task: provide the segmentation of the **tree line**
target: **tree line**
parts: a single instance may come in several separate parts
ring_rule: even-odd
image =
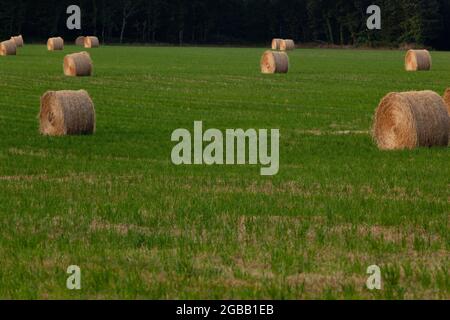
[[[42,41],[51,36],[62,36],[67,39],[73,39],[79,35],[95,35],[107,43],[160,43],[183,44],[241,44],[246,45],[267,43],[272,37],[291,38],[298,42],[339,45],[364,46],[396,46],[413,43],[441,49],[450,49],[450,0],[116,0],[55,0],[43,1],[21,0],[1,0],[0,11],[0,38],[5,39],[14,34],[23,34],[27,41]],[[73,3],[81,7],[82,30],[68,30],[66,26],[67,15],[66,8]],[[374,3],[381,8],[382,29],[369,31],[366,26],[368,15],[365,10]]]

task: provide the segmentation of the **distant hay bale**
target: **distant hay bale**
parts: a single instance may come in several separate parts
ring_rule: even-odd
[[[82,36],[78,36],[80,37],[77,37],[75,41],[75,45],[80,46],[84,46],[84,38],[86,37]]]
[[[286,40],[281,40],[279,48],[279,50],[283,51],[287,51],[294,50],[295,48],[295,42],[293,40],[289,39],[284,39]]]
[[[50,136],[79,135],[93,134],[95,131],[95,110],[94,105],[88,93],[83,89],[78,91],[47,91],[41,98],[40,112],[39,116],[40,122],[40,130],[41,134]]]
[[[414,92],[391,93],[384,97],[376,110],[373,129],[373,136],[379,148],[383,150],[408,149],[412,149],[418,147],[447,146],[449,135],[449,119],[443,99],[439,95],[432,91],[412,91]]]
[[[289,58],[285,52],[279,52],[267,50],[263,55],[260,62],[261,72],[265,74],[282,73],[287,73],[289,68]]]
[[[64,71],[65,76],[91,76],[93,72],[93,63],[90,56],[88,52],[83,51],[83,52],[76,53],[70,54],[65,56],[63,65]]]
[[[0,43],[0,56],[3,56],[16,55],[17,49],[16,44],[14,40],[8,40]]]
[[[53,38],[49,38],[47,42],[47,47],[48,51],[63,50],[64,48],[64,40],[60,37],[51,37]]]
[[[280,44],[282,40],[283,39],[275,38],[272,41],[272,45],[271,43],[272,50],[280,50]]]
[[[88,37],[84,37],[84,47],[87,48],[95,48],[99,47],[99,39],[97,37],[93,36],[86,36]]]
[[[24,43],[22,35],[18,35],[20,36],[15,36],[11,37],[11,41],[12,39],[15,43],[17,48],[18,47],[23,47],[24,45]]]
[[[431,69],[432,65],[432,59],[430,54],[428,50],[409,50],[406,55],[405,60],[405,67],[406,71],[428,71]]]
[[[444,97],[443,98],[446,105],[449,116],[450,116],[450,88],[447,88],[444,94]]]

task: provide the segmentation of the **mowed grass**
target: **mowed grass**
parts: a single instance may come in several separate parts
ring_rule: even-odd
[[[382,152],[376,148],[369,133],[375,108],[382,97],[391,91],[432,89],[441,94],[450,84],[450,53],[434,52],[432,72],[408,73],[403,71],[403,51],[298,50],[289,54],[291,67],[288,75],[261,75],[258,62],[265,49],[225,48],[104,47],[90,51],[95,64],[94,76],[89,78],[65,78],[62,71],[63,55],[82,50],[68,45],[64,52],[47,52],[45,46],[27,45],[16,56],[0,58],[0,297],[42,299],[66,298],[183,299],[245,298],[284,299],[375,299],[450,298],[449,252],[450,246],[450,153],[448,148],[422,148],[414,151]],[[273,177],[260,177],[260,166],[174,166],[170,160],[172,131],[178,128],[193,130],[194,120],[203,120],[205,128],[280,128],[280,173]],[[39,136],[38,129],[39,98],[45,90],[86,89],[94,100],[97,116],[97,132],[92,136],[53,138]],[[79,265],[82,272],[82,291],[66,290],[66,270],[69,265]],[[382,291],[370,291],[366,288],[367,266],[380,265],[382,273]]]

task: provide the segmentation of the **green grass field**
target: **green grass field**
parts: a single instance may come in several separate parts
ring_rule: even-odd
[[[450,248],[450,148],[425,148],[412,151],[382,152],[376,148],[369,133],[375,108],[382,97],[391,91],[432,89],[441,94],[450,84],[450,53],[433,52],[433,71],[418,73],[403,72],[403,51],[301,50],[290,53],[290,72],[286,75],[261,75],[258,62],[265,49],[225,48],[105,47],[90,50],[95,65],[94,76],[89,78],[66,78],[61,70],[64,54],[80,51],[68,45],[64,52],[47,53],[45,45],[20,48],[17,57],[0,57],[0,298],[55,299],[63,298],[186,299],[242,298],[269,299],[375,299],[450,298],[449,252]],[[203,120],[205,128],[280,128],[280,173],[273,177],[260,177],[260,166],[176,166],[171,163],[171,132],[178,128],[192,129],[194,120]],[[96,105],[97,129],[95,135],[57,138],[42,137],[38,131],[39,98],[45,90],[86,89]],[[374,263],[382,269],[382,291],[368,291],[366,268]],[[66,290],[67,267],[74,264],[82,269],[82,291]]]

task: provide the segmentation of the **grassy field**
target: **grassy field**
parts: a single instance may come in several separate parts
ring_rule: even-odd
[[[225,48],[104,47],[90,51],[95,64],[94,76],[89,78],[65,78],[61,70],[64,54],[81,50],[68,45],[64,52],[46,52],[46,46],[29,46],[20,49],[17,57],[0,57],[0,297],[43,299],[65,298],[184,299],[198,298],[353,299],[365,298],[372,299],[450,298],[449,252],[450,248],[450,148],[425,148],[412,151],[382,152],[375,147],[369,132],[374,111],[381,98],[390,91],[431,89],[441,94],[450,83],[450,53],[433,52],[433,72],[407,73],[403,71],[403,51],[298,50],[290,54],[291,71],[286,75],[261,75],[258,62],[264,49]],[[280,128],[280,173],[273,177],[260,177],[258,166],[174,166],[170,160],[172,131],[178,128],[192,129],[194,120],[203,120],[205,128]],[[92,136],[49,138],[38,134],[39,97],[47,90],[83,89],[89,92],[95,104],[97,116],[97,133]],[[366,268],[373,264],[380,265],[382,272],[382,291],[369,291],[366,287]],[[67,267],[74,264],[82,269],[82,291],[66,290]]]

